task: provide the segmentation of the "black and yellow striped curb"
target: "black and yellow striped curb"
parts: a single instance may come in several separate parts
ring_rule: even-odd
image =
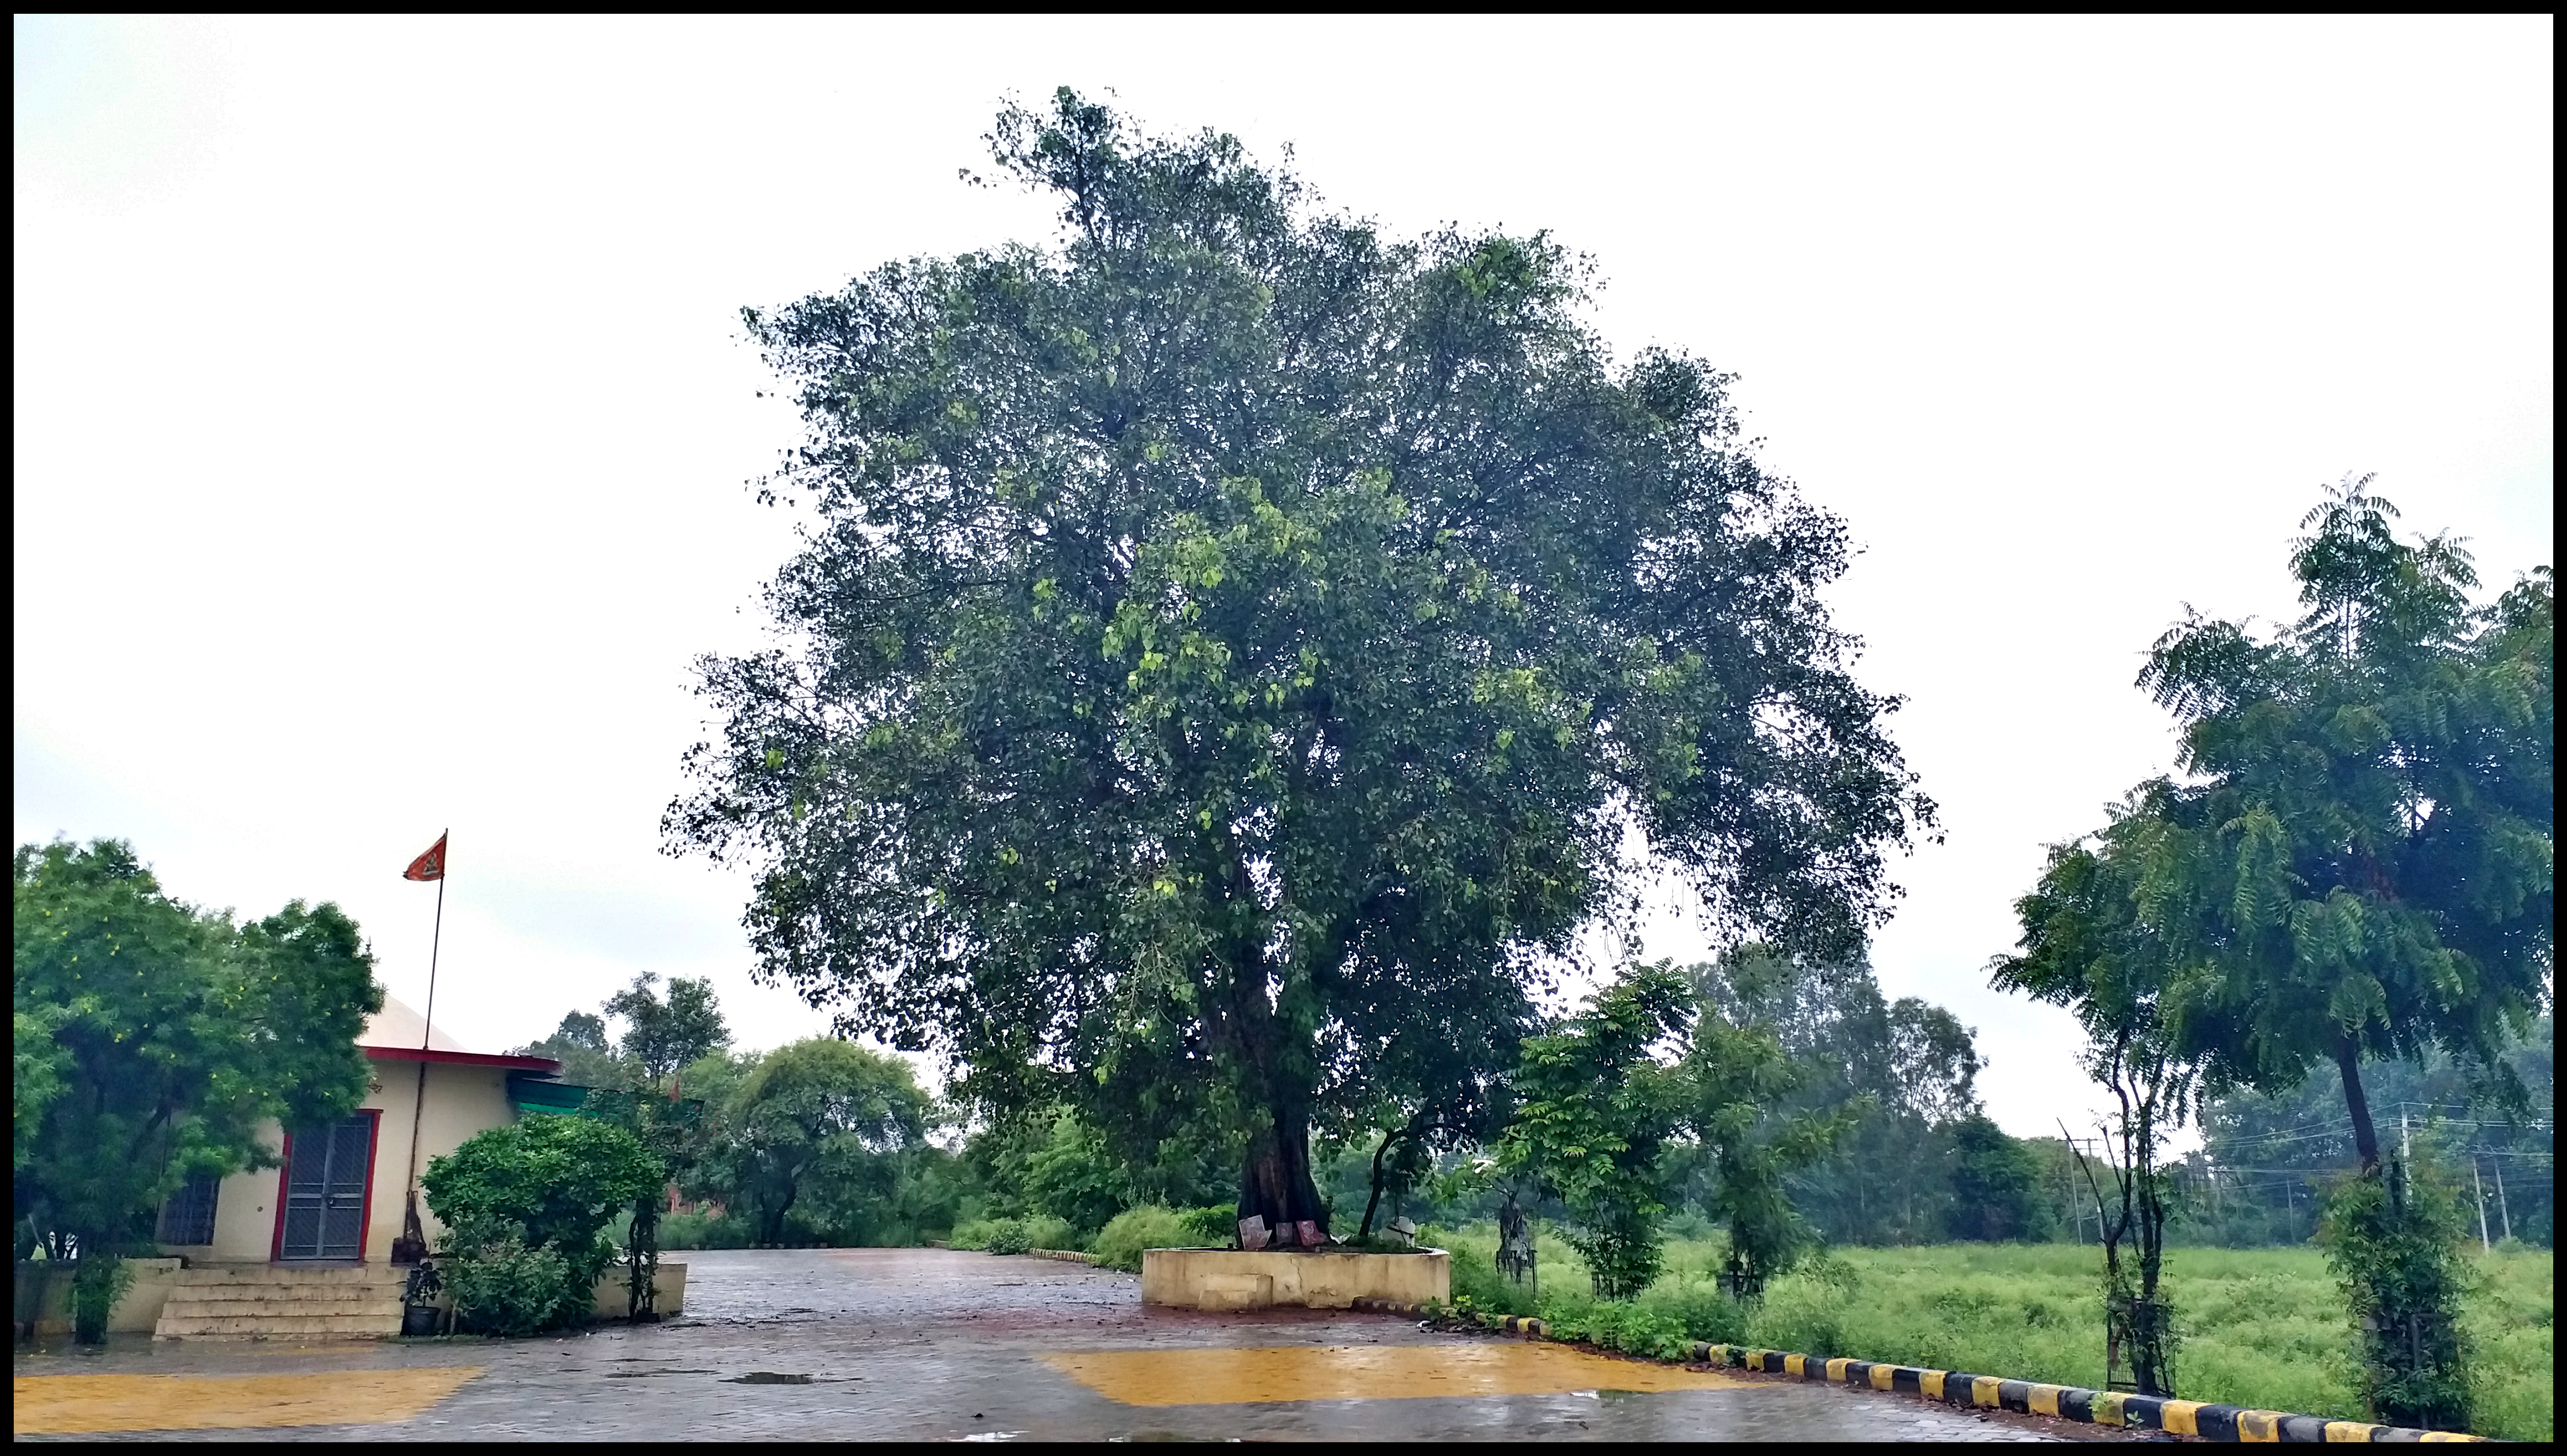
[[[1024,1251],[1030,1257],[1095,1266],[1099,1261],[1101,1256],[1081,1251],[1044,1249],[1035,1248]]]
[[[1691,1361],[1916,1396],[1949,1404],[2010,1411],[2115,1427],[2148,1429],[2220,1442],[2431,1442],[2484,1440],[2472,1435],[2338,1420],[2223,1404],[2141,1395],[1845,1358],[1820,1358],[1797,1353],[1699,1341],[1691,1346]],[[1487,1327],[1537,1338],[1558,1338],[1540,1317],[1460,1311],[1440,1306],[1357,1299],[1354,1309],[1413,1316],[1473,1318]]]

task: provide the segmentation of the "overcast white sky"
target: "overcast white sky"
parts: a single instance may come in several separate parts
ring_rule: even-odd
[[[1945,814],[1950,840],[1896,866],[1909,895],[1874,952],[1885,990],[1944,1002],[1979,1029],[1990,1110],[2027,1135],[2091,1103],[2065,1017],[1986,990],[2045,844],[2095,825],[2107,800],[2171,759],[2167,723],[2130,687],[2142,650],[2187,601],[2216,614],[2286,615],[2285,542],[2324,481],[2371,469],[2414,526],[2467,536],[2491,589],[2553,558],[2553,21],[1588,21],[1582,20],[217,21],[15,19],[14,835],[128,836],[179,896],[262,914],[291,897],[338,900],[367,927],[394,995],[424,1001],[434,890],[397,875],[446,825],[454,830],[437,1020],[476,1047],[528,1040],[641,971],[713,977],[744,1041],[764,1046],[825,1028],[825,1017],[748,980],[737,879],[658,854],[657,822],[700,726],[688,661],[758,641],[754,591],[787,552],[787,523],[741,488],[795,433],[738,333],[737,310],[830,288],[886,259],[1049,235],[1038,200],[959,185],[1002,92],[1107,91],[1154,130],[1230,129],[1268,156],[1287,141],[1323,195],[1401,232],[1447,221],[1549,229],[1601,264],[1600,327],[1617,346],[1681,345],[1731,370],[1766,460],[1847,518],[1864,551],[1834,601],[1869,646],[1863,678],[1910,701],[1894,729]],[[1652,950],[1697,955],[1700,936],[1666,923]]]

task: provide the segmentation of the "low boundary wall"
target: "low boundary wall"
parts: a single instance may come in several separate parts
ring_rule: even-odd
[[[1152,1249],[1142,1252],[1141,1293],[1143,1305],[1228,1311],[1275,1307],[1346,1309],[1367,1301],[1413,1303],[1449,1300],[1449,1258],[1445,1251],[1429,1249],[1400,1253],[1363,1253],[1334,1250],[1249,1251],[1222,1249]]]
[[[1948,1404],[2010,1411],[2115,1427],[2155,1430],[2216,1441],[2265,1442],[2356,1442],[2480,1441],[2486,1438],[2462,1433],[2427,1431],[2205,1402],[2139,1395],[1846,1358],[1821,1358],[1793,1352],[1699,1342],[1691,1347],[1692,1362],[1911,1395]],[[1535,1338],[1556,1338],[1539,1317],[1462,1312],[1437,1304],[1358,1300],[1353,1309],[1411,1316],[1466,1318],[1494,1329]]]

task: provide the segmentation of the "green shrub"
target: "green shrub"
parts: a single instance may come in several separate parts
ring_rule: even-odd
[[[528,1246],[518,1229],[472,1231],[442,1263],[439,1273],[454,1302],[458,1325],[469,1332],[518,1337],[566,1321],[564,1313],[576,1304],[583,1313],[593,1299],[594,1274],[580,1282],[568,1258],[549,1245]]]
[[[74,1262],[71,1301],[75,1341],[91,1345],[105,1341],[114,1307],[130,1287],[136,1272],[124,1258],[111,1252],[84,1257]]]
[[[952,1250],[994,1252],[995,1242],[1014,1242],[1021,1239],[1020,1220],[980,1218],[961,1221],[953,1231],[947,1243]]]
[[[550,1323],[581,1323],[592,1313],[593,1285],[617,1252],[604,1232],[642,1196],[663,1185],[663,1164],[626,1128],[586,1117],[536,1114],[474,1134],[451,1154],[430,1159],[422,1181],[433,1214],[448,1227],[441,1249],[449,1260],[468,1261],[488,1255],[510,1270],[522,1263],[506,1249],[512,1240],[524,1254],[550,1250],[566,1269]],[[518,1291],[534,1287],[512,1274],[499,1281]]]
[[[2350,1310],[2359,1388],[2376,1420],[2401,1426],[2469,1430],[2471,1374],[2475,1367],[2461,1313],[2471,1277],[2461,1251],[2465,1227],[2458,1198],[2424,1167],[2405,1168],[2393,1159],[2385,1177],[2374,1174],[2349,1180],[2329,1196],[2319,1236]]]
[[[1238,1236],[1238,1211],[1234,1205],[1193,1207],[1179,1212],[1189,1246],[1227,1248],[1236,1245]]]
[[[1034,1214],[1021,1217],[973,1220],[956,1227],[949,1241],[950,1248],[1005,1255],[1021,1255],[1033,1249],[1074,1249],[1074,1235],[1066,1221],[1046,1214]]]
[[[715,1215],[700,1213],[665,1215],[659,1224],[659,1246],[664,1251],[742,1249],[751,1246],[753,1233],[744,1219],[729,1213]]]
[[[1021,1221],[1027,1250],[1036,1249],[1074,1251],[1080,1249],[1082,1243],[1067,1220],[1044,1213],[1027,1214]]]
[[[1197,1242],[1183,1215],[1162,1205],[1144,1205],[1123,1211],[1107,1222],[1091,1246],[1102,1266],[1138,1273],[1144,1249],[1187,1247]]]

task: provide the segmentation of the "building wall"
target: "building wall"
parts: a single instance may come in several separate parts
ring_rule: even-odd
[[[451,1152],[473,1133],[514,1120],[503,1068],[388,1059],[372,1059],[370,1089],[360,1108],[379,1112],[363,1258],[368,1264],[388,1264],[393,1243],[402,1234],[406,1191],[411,1170],[413,1113],[425,1066],[426,1105],[418,1127],[418,1169],[423,1175],[430,1158]],[[223,1180],[217,1200],[213,1244],[201,1246],[166,1246],[166,1252],[198,1262],[267,1262],[273,1254],[282,1170],[272,1167],[235,1174]],[[423,1198],[419,1209],[431,1248],[442,1229]],[[260,1131],[270,1150],[282,1149],[283,1133],[273,1122]]]

